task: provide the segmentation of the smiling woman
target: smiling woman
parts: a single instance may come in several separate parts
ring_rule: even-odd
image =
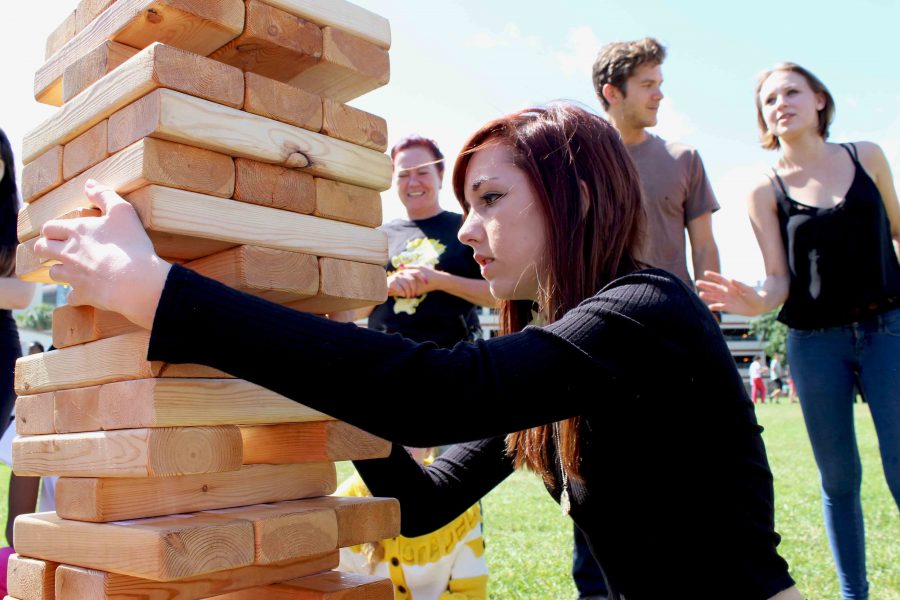
[[[670,597],[795,600],[800,597],[776,548],[771,475],[753,410],[714,317],[683,282],[665,271],[641,268],[633,259],[642,215],[639,179],[617,132],[604,120],[570,104],[555,104],[521,111],[487,124],[469,140],[454,170],[454,189],[468,216],[459,237],[474,248],[502,307],[505,336],[446,349],[301,314],[230,289],[156,258],[131,207],[112,192],[91,185],[87,193],[104,216],[47,224],[35,251],[62,262],[52,270],[73,284],[76,301],[120,312],[152,330],[148,359],[206,364],[267,387],[396,443],[389,458],[356,464],[372,494],[400,498],[403,535],[413,536],[434,530],[459,515],[520,466],[535,470],[585,535],[608,580],[612,599],[643,600]],[[429,467],[418,464],[400,444],[419,447],[456,443]],[[391,409],[356,399],[372,395],[371,381],[398,383],[403,391],[390,394]],[[332,381],[334,394],[310,396],[296,372],[299,364],[307,374]],[[210,341],[200,346],[182,343],[187,330]],[[264,344],[269,350],[263,359],[256,350]]]

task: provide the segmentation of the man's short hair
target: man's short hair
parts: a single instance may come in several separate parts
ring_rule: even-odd
[[[609,109],[609,103],[603,96],[602,89],[605,84],[611,84],[625,94],[625,83],[639,67],[645,64],[656,65],[662,64],[666,56],[666,49],[654,38],[647,37],[637,41],[615,42],[608,44],[601,49],[593,66],[592,77],[595,91],[605,109]]]

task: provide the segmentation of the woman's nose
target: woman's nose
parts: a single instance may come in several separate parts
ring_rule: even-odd
[[[458,232],[458,238],[461,243],[471,246],[479,241],[481,228],[480,223],[474,215],[474,212],[470,210],[467,215],[461,227]]]

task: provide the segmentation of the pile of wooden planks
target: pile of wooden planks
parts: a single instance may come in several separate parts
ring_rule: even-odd
[[[113,187],[135,207],[159,255],[233,287],[293,308],[319,314],[376,304],[385,300],[386,239],[374,228],[381,223],[380,192],[389,187],[391,171],[385,121],[345,103],[388,82],[390,33],[387,20],[342,0],[82,0],[47,42],[47,61],[35,76],[35,98],[61,108],[25,138],[17,272],[25,280],[48,281],[50,264],[37,259],[32,248],[43,224],[54,218],[101,217],[84,196],[83,185],[91,177]],[[20,359],[16,369],[16,439],[13,445],[14,472],[31,476],[58,475],[56,512],[21,516],[15,522],[16,555],[9,561],[9,597],[19,600],[180,599],[393,599],[390,581],[336,572],[339,548],[398,535],[400,506],[393,499],[335,498],[335,461],[386,456],[390,444],[270,391],[205,366],[147,362],[148,334],[119,315],[82,307],[61,306],[53,315],[54,350]]]

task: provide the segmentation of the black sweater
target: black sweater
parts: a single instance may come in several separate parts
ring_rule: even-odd
[[[513,472],[502,438],[508,433],[581,415],[582,482],[570,481],[571,515],[586,536],[614,591],[630,600],[681,596],[762,600],[794,584],[776,550],[780,537],[774,532],[772,478],[754,411],[714,318],[687,287],[666,271],[646,270],[617,279],[554,324],[447,350],[299,313],[235,291],[175,266],[167,280],[155,320],[147,359],[206,364],[261,385],[398,444],[423,447],[462,442],[428,468],[420,467],[397,445],[388,459],[356,463],[372,493],[400,499],[403,535],[419,535],[451,520]],[[546,486],[555,499],[559,499],[558,473]],[[330,392],[311,394],[313,377]],[[185,330],[204,343],[185,344]]]

